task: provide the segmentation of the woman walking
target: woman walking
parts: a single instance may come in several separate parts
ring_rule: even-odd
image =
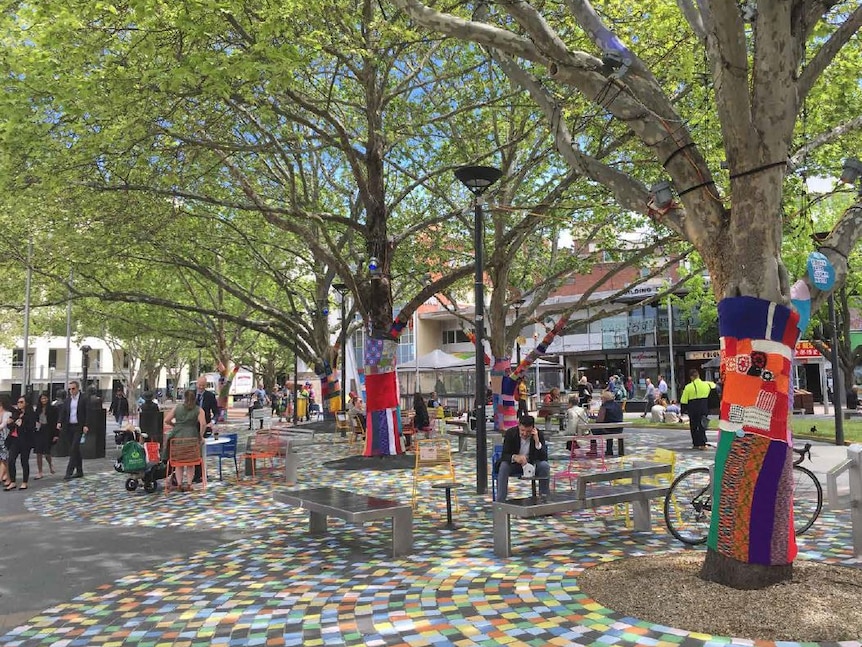
[[[122,390],[123,389],[117,389],[109,408],[109,413],[113,414],[118,427],[122,427],[124,419],[129,415],[129,402]]]
[[[16,463],[20,459],[22,470],[22,483],[19,489],[26,490],[29,486],[29,459],[35,435],[35,413],[32,408],[28,406],[24,396],[19,396],[17,403],[17,408],[13,411],[9,424],[9,435],[7,439],[7,443],[9,450],[9,458],[8,467],[10,484],[5,487],[5,491],[15,490],[17,486]]]
[[[46,462],[51,474],[55,473],[52,460],[51,452],[53,445],[59,440],[59,432],[57,428],[58,418],[58,409],[50,403],[48,392],[42,392],[34,409],[36,426],[34,444],[34,451],[36,455],[37,471],[36,480],[43,478],[43,457]]]

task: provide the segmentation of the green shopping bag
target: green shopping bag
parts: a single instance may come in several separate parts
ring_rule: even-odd
[[[146,455],[144,447],[140,444],[136,442],[128,442],[123,445],[122,452],[122,462],[124,472],[129,472],[144,471],[146,468]]]

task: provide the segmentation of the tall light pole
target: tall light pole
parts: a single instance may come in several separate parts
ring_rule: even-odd
[[[520,329],[516,331],[516,366],[519,366],[521,361]],[[515,323],[517,326],[517,319],[518,321],[520,307],[525,303],[525,299],[519,299],[514,302],[515,315]]]
[[[839,365],[838,334],[834,298],[834,291],[829,293],[828,302],[828,308],[830,321],[832,328],[831,342],[832,350],[831,355],[833,386],[833,397],[835,428],[835,445],[844,446],[844,437],[842,403],[842,397],[844,396],[843,375]]]
[[[23,377],[21,394],[26,397],[29,393],[29,386],[32,378],[31,374],[29,354],[30,307],[31,295],[32,271],[32,256],[33,244],[31,235],[28,243],[27,262],[27,267],[25,285],[24,333],[23,347],[24,355]]]
[[[347,339],[346,334],[347,325],[346,318],[346,295],[349,290],[348,286],[343,283],[334,283],[332,287],[339,293],[341,302],[341,324],[340,337],[341,359],[341,412],[347,412],[347,372],[346,349],[346,343]]]
[[[482,196],[503,174],[498,168],[480,166],[465,166],[455,170],[455,177],[474,195],[474,242],[475,264],[475,343],[476,365],[475,404],[477,460],[477,494],[482,495],[486,493],[488,480],[487,467],[488,458],[487,454],[485,404],[486,397],[484,351],[484,340],[483,231]]]

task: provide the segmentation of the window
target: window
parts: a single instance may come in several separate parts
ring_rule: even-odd
[[[397,352],[396,365],[400,365],[406,362],[413,361],[415,353],[414,338],[414,331],[412,326],[409,325],[403,329],[398,339],[398,347]]]
[[[454,329],[450,330],[442,330],[442,342],[444,345],[448,344],[469,343],[470,339],[464,331],[460,329]]]
[[[48,364],[49,368],[57,368],[57,349],[49,349],[48,360]]]
[[[17,348],[12,350],[12,368],[23,368],[24,364],[24,352],[22,348]]]

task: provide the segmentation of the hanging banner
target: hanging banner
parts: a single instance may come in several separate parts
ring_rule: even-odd
[[[807,266],[807,270],[809,277],[817,289],[821,291],[828,291],[833,287],[835,280],[835,271],[827,257],[820,252],[812,252],[808,257]]]

